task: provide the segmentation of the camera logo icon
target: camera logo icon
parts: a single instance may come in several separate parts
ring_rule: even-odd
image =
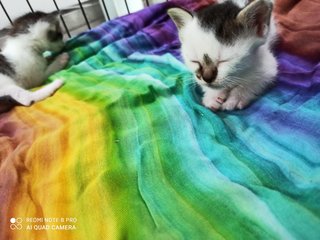
[[[21,230],[22,228],[22,222],[23,222],[22,218],[11,218],[10,221],[11,225],[10,223],[10,229],[13,230]]]

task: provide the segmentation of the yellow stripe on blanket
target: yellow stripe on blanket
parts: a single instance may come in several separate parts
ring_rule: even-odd
[[[108,144],[112,139],[112,134],[107,135],[109,139],[103,133],[108,131],[110,124],[107,117],[99,113],[99,109],[94,105],[80,101],[67,94],[58,92],[54,97],[36,104],[29,108],[18,107],[11,113],[23,121],[24,126],[32,129],[29,135],[24,137],[14,150],[18,150],[15,158],[10,160],[16,165],[10,169],[19,169],[11,176],[16,185],[15,193],[9,193],[12,197],[7,219],[11,219],[14,224],[7,220],[7,224],[20,227],[19,223],[22,219],[22,229],[12,230],[10,226],[3,228],[9,231],[7,236],[11,239],[50,239],[54,240],[69,239],[99,239],[102,235],[109,239],[117,238],[115,218],[111,209],[108,191],[100,181],[101,175],[95,174],[108,170],[108,160],[105,156],[112,156],[112,144]]]

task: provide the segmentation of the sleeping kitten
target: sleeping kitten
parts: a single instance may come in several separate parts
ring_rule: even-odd
[[[247,0],[230,1],[220,1],[216,4],[211,5],[195,13],[190,12],[180,8],[173,8],[168,10],[168,13],[178,28],[182,55],[186,65],[194,74],[196,82],[200,85],[204,93],[202,101],[203,105],[215,111],[220,110],[229,110],[242,109],[247,106],[273,82],[277,73],[277,63],[275,58],[271,52],[270,47],[274,41],[275,37],[275,26],[271,14],[273,4],[267,0]]]
[[[56,80],[40,89],[33,92],[24,89],[34,88],[41,85],[45,79],[54,73],[62,69],[66,66],[69,57],[66,52],[58,56],[49,64],[47,59],[43,57],[44,51],[59,52],[64,48],[63,37],[61,31],[57,14],[48,14],[41,12],[35,12],[29,13],[19,18],[14,21],[11,29],[9,29],[9,35],[0,54],[0,113],[2,108],[7,110],[5,104],[16,103],[26,106],[28,106],[35,102],[45,99],[54,93],[63,84],[62,80]]]

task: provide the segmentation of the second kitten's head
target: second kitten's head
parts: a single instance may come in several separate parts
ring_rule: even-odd
[[[225,1],[221,3],[211,5],[197,12],[193,13],[180,8],[171,8],[168,12],[178,29],[181,43],[181,50],[185,63],[190,70],[194,73],[196,81],[201,85],[217,88],[222,87],[232,87],[236,84],[237,76],[244,75],[239,73],[248,71],[256,61],[255,50],[260,46],[265,43],[268,35],[272,8],[271,2],[267,0],[249,0],[247,5],[241,8],[231,1]]]
[[[62,34],[58,16],[56,13],[46,13],[38,11],[37,12],[31,13],[26,14],[16,19],[13,23],[11,29],[9,29],[9,37],[19,38],[23,41],[31,41],[31,46],[40,51],[48,51],[57,52],[61,51],[64,45],[63,40],[63,34]]]

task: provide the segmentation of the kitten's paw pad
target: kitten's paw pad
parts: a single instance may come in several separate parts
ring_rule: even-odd
[[[214,111],[217,111],[221,109],[221,105],[227,100],[228,96],[228,92],[225,90],[217,90],[213,91],[210,91],[205,93],[202,100],[203,105],[208,108]]]
[[[226,98],[224,97],[217,97],[216,100],[216,102],[220,103],[218,104],[223,104],[226,100]]]
[[[203,98],[203,101],[202,102],[204,106],[212,110],[213,111],[217,111],[221,108],[221,104],[215,100],[213,99]]]

